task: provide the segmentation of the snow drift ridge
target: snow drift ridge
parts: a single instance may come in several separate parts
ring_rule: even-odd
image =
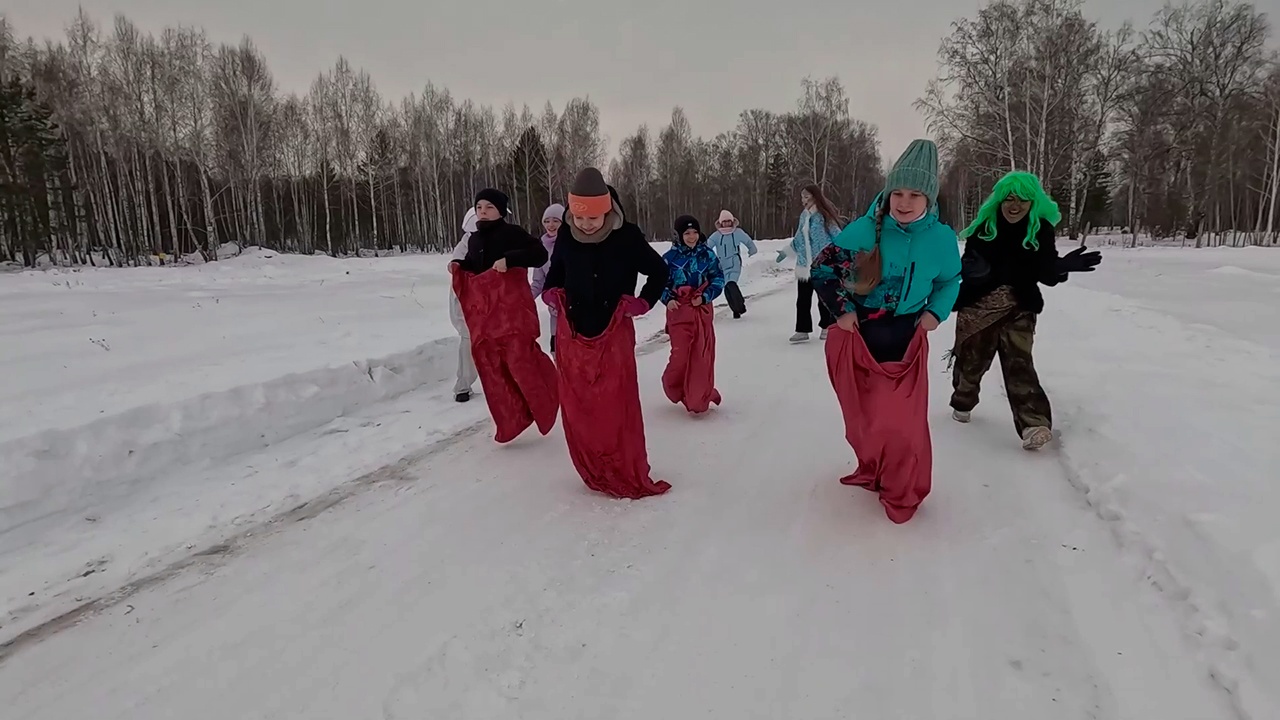
[[[425,384],[443,381],[453,374],[457,337],[438,339],[406,352],[279,377],[269,382],[245,385],[174,402],[142,406],[74,428],[50,430],[0,444],[0,466],[7,468],[0,480],[0,553],[14,542],[6,536],[26,525],[91,507],[105,499],[129,493],[140,485],[156,481],[170,468],[208,464],[269,445],[322,426],[362,406],[395,398]]]

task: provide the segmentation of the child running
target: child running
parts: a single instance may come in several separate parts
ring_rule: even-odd
[[[717,256],[725,278],[724,294],[735,319],[741,318],[746,312],[745,300],[738,284],[743,267],[741,248],[746,246],[749,258],[757,253],[757,248],[753,239],[739,227],[738,219],[728,210],[722,210],[716,224],[716,230],[708,239],[708,243]]]
[[[713,302],[725,288],[725,278],[719,258],[710,247],[695,217],[684,215],[675,220],[676,238],[671,249],[663,256],[670,274],[661,300],[667,307],[667,332],[671,341],[670,359],[662,377],[664,391],[672,403],[682,403],[689,412],[699,414],[707,412],[712,404],[720,405],[722,399],[714,384],[715,343]]]
[[[620,202],[597,168],[582,169],[571,185],[567,214],[555,246],[542,298],[557,312],[557,366],[565,436],[572,461],[588,488],[619,498],[637,499],[667,492],[671,485],[650,478],[636,366],[634,318],[645,314],[659,301],[668,276],[667,265],[648,243],[640,227],[626,221]],[[637,298],[635,290],[640,273],[648,277]]]
[[[840,482],[876,491],[889,518],[897,524],[909,521],[931,489],[932,448],[928,423],[927,335],[949,316],[959,291],[961,264],[956,233],[937,218],[937,147],[928,140],[915,140],[889,172],[883,192],[875,200],[870,212],[844,229],[815,261],[813,277],[820,300],[838,319],[826,343],[827,368],[844,416],[846,436],[858,459],[857,471]]]

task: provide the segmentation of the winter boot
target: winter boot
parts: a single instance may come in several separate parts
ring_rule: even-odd
[[[959,423],[966,424],[971,421],[971,412],[969,411],[953,410],[952,416],[955,421]]]
[[[468,402],[471,398],[471,392],[468,390],[455,394],[455,402],[462,403]]]
[[[1052,431],[1046,427],[1028,427],[1022,432],[1023,448],[1030,451],[1039,450],[1051,441],[1053,437]]]
[[[806,343],[809,339],[809,333],[804,333],[798,332],[790,337],[789,342],[792,344]]]

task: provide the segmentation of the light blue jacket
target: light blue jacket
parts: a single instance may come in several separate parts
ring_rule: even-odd
[[[748,249],[748,257],[753,256],[757,253],[757,248],[753,239],[744,231],[739,228],[735,228],[732,233],[725,234],[716,229],[708,238],[708,243],[719,259],[720,266],[727,282],[735,282],[739,280],[743,265],[740,248],[744,246]]]
[[[959,292],[961,261],[956,232],[939,220],[936,205],[917,221],[904,226],[898,224],[887,212],[883,219],[880,243],[882,263],[882,281],[867,297],[853,295],[855,260],[858,254],[871,251],[875,244],[874,208],[881,202],[878,196],[868,214],[847,226],[835,239],[834,245],[816,260],[813,269],[813,281],[820,297],[824,297],[833,313],[851,312],[856,305],[870,310],[887,309],[898,315],[912,315],[926,310],[944,322],[951,313]]]
[[[834,236],[839,232],[838,228],[828,226],[820,212],[805,209],[800,216],[796,233],[788,247],[779,252],[778,262],[782,262],[788,257],[796,257],[796,276],[801,280],[809,280],[812,265],[823,249],[832,244]],[[808,231],[806,244],[806,227]]]

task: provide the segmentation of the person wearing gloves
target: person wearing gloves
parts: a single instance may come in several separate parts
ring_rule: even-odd
[[[745,300],[738,284],[743,267],[741,248],[746,246],[749,258],[757,253],[757,248],[753,239],[739,227],[738,221],[730,211],[722,209],[716,224],[716,230],[708,239],[708,243],[718,258],[725,279],[724,294],[735,319],[741,318],[746,312]]]
[[[540,297],[545,287],[546,276],[550,266],[550,257],[553,253],[556,240],[566,210],[563,205],[556,203],[548,207],[544,212],[542,220],[544,231],[541,240],[548,253],[548,262],[534,270],[530,282],[530,286],[534,297]],[[555,330],[557,322],[557,316],[554,309],[549,308],[551,326],[550,341],[550,352],[555,354]]]
[[[664,391],[671,402],[682,403],[690,413],[701,414],[722,402],[714,382],[715,345],[713,301],[725,290],[726,282],[720,260],[711,248],[696,219],[688,214],[676,219],[674,227],[677,236],[672,247],[663,257],[670,272],[661,300],[667,307],[667,332],[670,339],[670,358],[662,377]]]
[[[1062,217],[1058,205],[1046,194],[1037,176],[1024,172],[1011,172],[998,181],[970,226],[962,234],[966,240],[961,284],[955,308],[958,324],[952,352],[953,394],[950,402],[955,420],[966,424],[978,402],[981,380],[998,354],[1015,428],[1026,450],[1038,450],[1053,439],[1051,406],[1034,367],[1032,350],[1037,318],[1045,306],[1040,286],[1057,286],[1073,272],[1092,272],[1102,259],[1098,251],[1086,252],[1082,246],[1059,258],[1055,243],[1055,229]]]
[[[590,489],[620,498],[636,499],[666,493],[671,484],[650,478],[636,364],[634,318],[646,314],[660,299],[668,278],[667,264],[649,244],[641,228],[627,221],[615,189],[607,185],[599,169],[588,167],[579,172],[571,184],[567,213],[556,242],[542,299],[557,312],[557,366],[562,419],[570,456],[583,481]],[[636,296],[638,275],[646,275],[646,283]]]
[[[457,295],[451,287],[449,298],[449,308],[450,320],[459,335],[458,362],[454,392],[455,401],[461,403],[470,401],[472,394],[472,388],[478,376],[472,355],[471,340]],[[473,206],[466,211],[462,226],[463,235],[453,251],[448,268],[451,275],[455,272],[466,255],[470,236],[476,231],[476,213]]]
[[[794,335],[790,339],[791,344],[807,342],[812,331],[812,310],[814,287],[811,281],[811,269],[814,261],[822,251],[830,245],[834,236],[841,231],[842,225],[841,219],[831,202],[827,199],[818,185],[808,185],[802,189],[800,197],[803,207],[796,233],[790,245],[778,253],[779,264],[789,257],[795,257],[797,284],[797,317]],[[822,339],[826,339],[829,328],[835,321],[828,308],[819,302],[819,324]]]
[[[961,283],[961,261],[955,232],[937,218],[938,160],[936,145],[928,140],[915,140],[888,173],[885,186],[867,214],[844,229],[814,261],[813,280],[820,300],[838,319],[826,343],[827,368],[844,417],[846,436],[859,461],[855,473],[841,479],[842,483],[876,491],[888,517],[897,524],[909,521],[931,489],[932,448],[928,422],[928,335],[949,317]]]

